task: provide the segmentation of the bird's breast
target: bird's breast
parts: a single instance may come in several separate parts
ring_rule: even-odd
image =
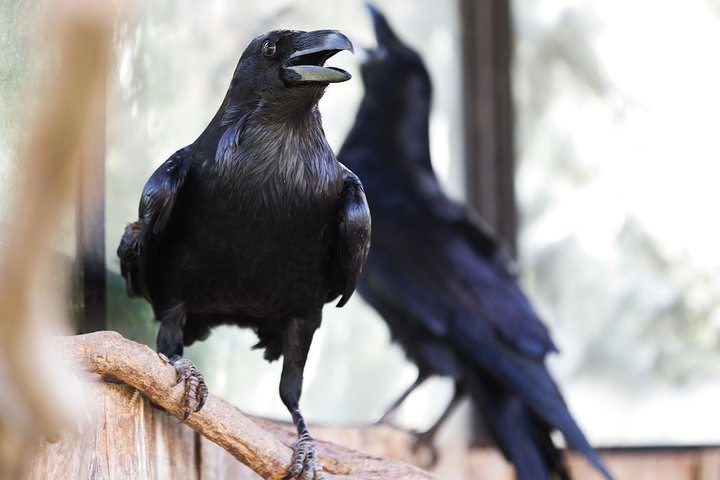
[[[226,170],[217,177],[198,175],[187,187],[193,190],[191,205],[187,205],[190,215],[183,216],[186,222],[179,233],[183,239],[178,243],[184,254],[176,256],[185,259],[177,267],[186,270],[182,277],[190,279],[186,289],[189,309],[212,313],[238,313],[281,316],[302,310],[321,307],[327,297],[330,251],[336,226],[342,182],[340,167],[334,157],[322,160],[331,162],[330,167],[319,168],[300,159],[303,165],[283,168],[282,163],[297,160],[292,158],[276,159],[276,165],[247,165],[243,168]]]

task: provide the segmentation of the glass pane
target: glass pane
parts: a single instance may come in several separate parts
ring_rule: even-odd
[[[0,12],[0,222],[5,222],[10,211],[10,203],[16,193],[18,170],[18,156],[21,143],[21,133],[23,129],[23,119],[19,113],[27,110],[22,108],[29,85],[29,81],[35,77],[32,73],[29,51],[30,47],[26,27],[29,21],[28,5],[18,2],[14,9],[4,5]]]
[[[109,87],[107,177],[107,245],[110,327],[154,346],[157,326],[145,300],[127,299],[115,252],[125,223],[135,219],[142,186],[156,167],[177,149],[192,142],[208,123],[222,101],[239,56],[252,38],[275,27],[308,30],[327,28],[340,30],[361,46],[374,44],[371,22],[363,1],[339,2],[328,0],[305,2],[272,1],[258,2],[211,1],[200,11],[194,2],[162,1],[138,3],[118,30],[114,73]],[[356,295],[344,309],[326,308],[323,325],[315,337],[305,372],[302,406],[309,422],[369,422],[414,380],[415,369],[406,362],[398,348],[390,345],[385,324]],[[436,93],[432,127],[434,158],[441,176],[457,197],[461,192],[459,104],[460,60],[456,54],[459,44],[456,3],[440,0],[418,2],[409,0],[376,2],[396,25],[400,35],[425,54],[432,72],[455,72]],[[257,340],[252,332],[233,327],[216,328],[208,339],[193,346],[186,352],[206,375],[211,390],[250,412],[287,419],[287,413],[278,396],[280,363],[269,364],[262,359],[262,352],[250,349]],[[329,87],[320,105],[325,130],[332,147],[337,150],[352,123],[362,90],[355,58],[345,51],[333,58],[333,64],[352,72],[354,80]],[[432,407],[443,409],[433,399],[429,389],[410,402],[404,415],[414,417]]]
[[[53,50],[45,45],[38,47],[43,26],[39,2],[26,0],[12,2],[0,0],[0,256],[6,254],[1,248],[5,243],[6,236],[13,232],[13,223],[18,220],[15,216],[21,180],[26,159],[21,156],[25,154],[26,143],[42,106],[39,102],[51,93],[42,82],[43,78],[53,67]],[[77,276],[67,285],[76,250],[76,214],[72,197],[63,208],[59,226],[49,244],[51,250],[50,265],[51,278],[42,285],[43,292],[58,294],[52,300],[61,304],[63,294],[74,285]],[[72,302],[68,309],[73,316],[79,312],[79,298],[72,292]],[[37,298],[37,304],[49,303],[47,298]]]
[[[715,412],[720,386],[720,261],[715,207],[720,203],[720,190],[715,186],[720,170],[720,138],[716,132],[720,119],[720,65],[716,60],[720,34],[717,4],[699,0],[684,2],[607,2],[593,1],[543,2],[516,0],[514,4],[517,40],[515,74],[519,151],[518,193],[522,215],[520,254],[525,284],[555,334],[562,354],[551,362],[582,425],[598,443],[614,445],[717,443],[720,438],[720,422]]]

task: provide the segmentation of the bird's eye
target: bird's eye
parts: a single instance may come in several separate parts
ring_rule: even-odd
[[[262,45],[261,50],[263,54],[264,55],[269,58],[272,58],[276,53],[277,49],[276,45],[273,41],[269,40],[265,40]]]

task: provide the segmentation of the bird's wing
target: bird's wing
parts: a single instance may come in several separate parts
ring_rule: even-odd
[[[455,205],[456,212],[456,217],[454,221],[468,242],[478,254],[483,256],[497,263],[497,268],[503,270],[514,277],[517,277],[518,267],[515,260],[512,255],[510,246],[494,232],[488,223],[474,210],[463,205]]]
[[[428,203],[429,215],[435,223],[434,229],[438,231],[436,251],[444,257],[444,267],[439,278],[452,278],[457,284],[455,295],[467,311],[477,311],[485,322],[489,322],[502,338],[520,352],[527,356],[542,359],[550,352],[557,351],[546,327],[537,315],[519,286],[515,273],[515,265],[509,254],[509,250],[480,217],[472,209],[456,204],[442,194]],[[473,328],[475,321],[466,328]]]
[[[448,264],[447,270],[457,284],[458,292],[456,296],[460,304],[458,311],[475,312],[484,323],[488,323],[501,338],[520,353],[528,357],[543,359],[550,352],[557,350],[546,327],[537,315],[519,286],[515,278],[511,276],[494,255],[486,258],[479,256],[473,248],[461,237],[449,239],[447,244]],[[479,319],[467,317],[465,328],[472,329]]]
[[[164,162],[150,177],[144,188],[140,205],[140,218],[144,220],[150,232],[154,235],[160,235],[165,228],[173,212],[174,206],[178,198],[191,164],[191,156],[189,148],[185,148],[178,151]]]
[[[331,297],[342,295],[336,306],[342,307],[349,299],[355,289],[357,281],[368,254],[370,244],[371,226],[370,213],[362,184],[357,177],[350,170],[343,166],[344,184],[340,199],[340,205],[336,236],[331,267],[334,281]]]
[[[145,284],[145,267],[152,243],[163,234],[171,217],[191,163],[190,149],[186,147],[178,151],[165,161],[151,176],[144,187],[139,208],[139,220],[128,225],[118,247],[117,254],[121,261],[121,273],[126,280],[128,294],[132,296],[147,295]]]
[[[525,352],[529,349],[517,340],[525,335],[524,331],[515,332],[517,337],[509,339],[496,327],[503,319],[489,319],[485,312],[490,311],[518,315],[517,325],[535,322],[524,309],[531,307],[502,305],[478,308],[475,293],[467,284],[468,279],[447,270],[457,271],[458,267],[451,264],[464,259],[466,269],[479,270],[488,293],[499,292],[501,304],[513,299],[515,294],[502,293],[503,286],[487,287],[493,283],[494,272],[485,266],[477,264],[457,243],[446,245],[451,251],[462,254],[453,258],[443,254],[440,246],[422,249],[406,238],[402,249],[379,255],[379,249],[373,250],[361,286],[362,295],[389,321],[394,322],[394,336],[413,337],[415,342],[425,336],[444,343],[455,353],[469,371],[481,372],[518,397],[546,424],[561,431],[570,445],[584,454],[600,469],[606,473],[602,462],[573,419],[561,394],[545,366],[543,359]],[[405,349],[417,349],[417,345],[407,345]],[[399,328],[412,332],[397,332]],[[378,244],[383,239],[374,239]]]
[[[364,273],[360,287],[362,296],[389,322],[394,321],[399,329],[418,329],[427,331],[428,336],[443,338],[446,333],[450,310],[443,295],[444,285],[434,289],[433,283],[427,281],[423,267],[424,261],[420,261],[402,258],[398,255],[378,249],[371,254],[368,267]]]

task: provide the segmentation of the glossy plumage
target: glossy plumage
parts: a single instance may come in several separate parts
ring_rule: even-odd
[[[609,479],[609,474],[573,419],[544,362],[546,355],[556,350],[547,329],[535,313],[512,273],[512,264],[498,240],[472,211],[447,199],[431,168],[428,130],[431,92],[430,78],[419,55],[400,41],[378,11],[371,8],[379,47],[370,51],[362,70],[365,93],[353,127],[339,153],[339,159],[355,171],[364,183],[373,217],[373,245],[359,287],[360,294],[383,316],[393,337],[419,369],[419,379],[407,393],[431,375],[450,376],[455,382],[456,394],[451,407],[464,395],[469,395],[485,420],[495,441],[515,467],[520,479],[569,478],[562,453],[553,443],[549,433],[559,429],[570,446],[583,452]],[[438,425],[428,431],[431,437]]]
[[[268,361],[284,357],[280,394],[297,427],[300,438],[290,476],[305,468],[315,471],[314,448],[298,406],[302,383],[302,374],[313,333],[320,326],[322,305],[339,297],[339,307],[351,296],[368,251],[371,219],[361,184],[355,175],[337,161],[324,136],[317,104],[328,84],[349,79],[349,73],[323,66],[326,59],[341,50],[352,50],[349,39],[334,31],[305,32],[281,30],[267,33],[252,41],[241,57],[223,103],[209,125],[193,143],[175,153],[154,172],[143,189],[138,220],[127,227],[118,251],[129,294],[144,296],[151,304],[160,325],[156,347],[175,364],[183,352],[183,347],[207,336],[214,325],[231,324],[254,329]],[[202,399],[187,404],[187,411],[202,408]]]

